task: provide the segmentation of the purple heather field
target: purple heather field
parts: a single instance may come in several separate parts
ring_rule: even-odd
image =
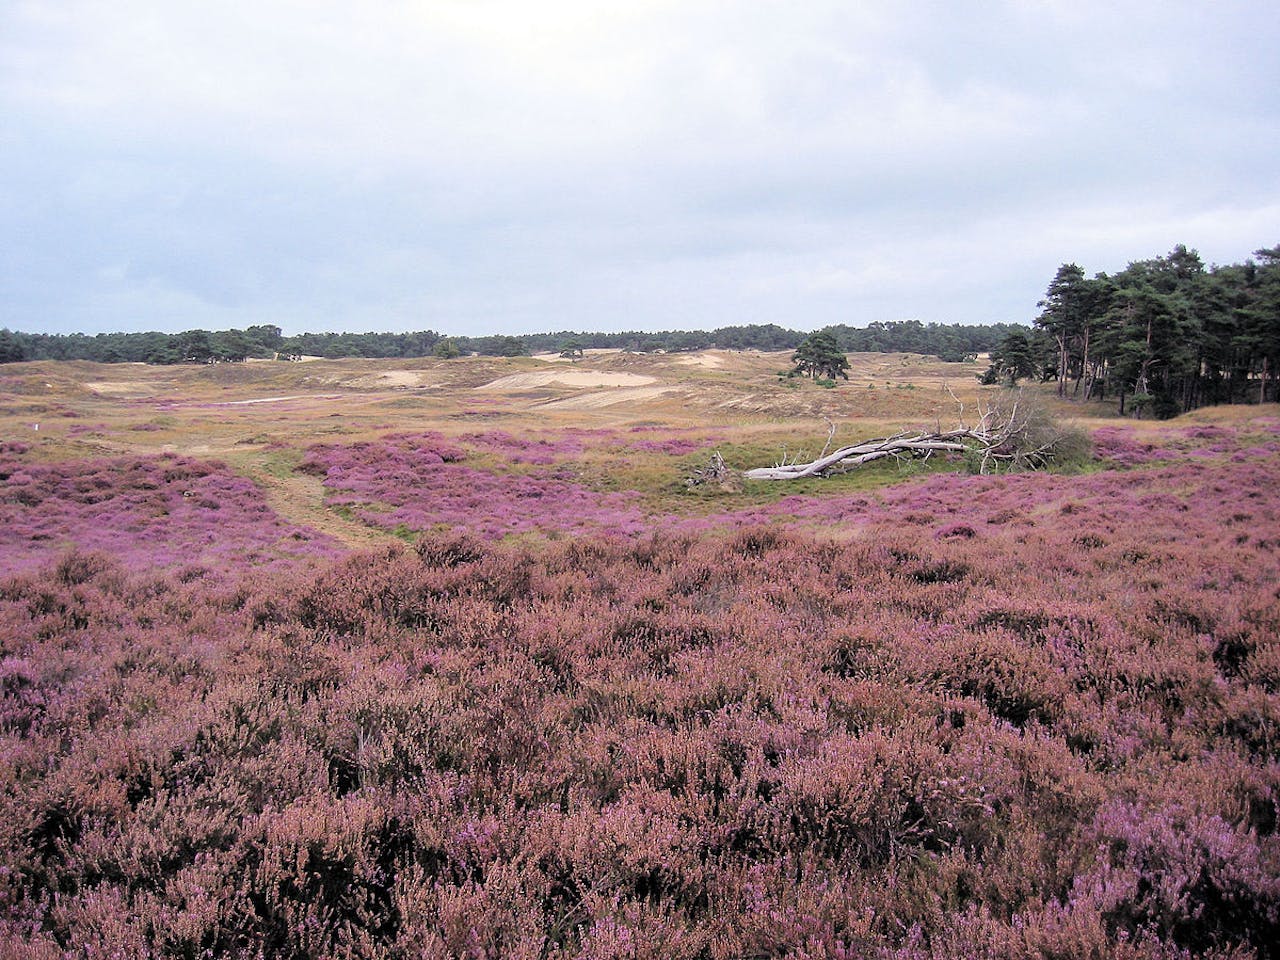
[[[653,960],[1016,958],[1276,958],[1280,925],[1280,422],[1258,418],[1233,426],[1101,427],[1087,472],[974,476],[944,471],[861,489],[814,485],[789,495],[664,496],[601,482],[600,461],[675,475],[726,439],[706,431],[585,429],[550,432],[403,433],[307,447],[298,468],[338,517],[398,535],[363,551],[277,515],[262,489],[222,462],[167,454],[50,461],[26,443],[0,446],[0,955],[13,958],[395,958]]]

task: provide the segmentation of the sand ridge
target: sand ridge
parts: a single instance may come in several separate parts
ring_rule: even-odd
[[[640,374],[576,369],[560,369],[540,370],[507,375],[473,389],[478,391],[493,392],[515,392],[556,385],[574,388],[623,387],[638,387],[651,385],[658,381],[655,377]]]
[[[591,392],[575,396],[549,401],[538,405],[539,409],[583,410],[596,409],[622,404],[633,403],[654,399],[669,393],[679,392],[679,388],[672,386],[652,386],[644,387],[618,388]]]
[[[346,385],[358,388],[392,388],[439,387],[439,374],[423,370],[387,370],[353,378],[342,382]]]
[[[684,366],[690,366],[715,369],[721,368],[724,364],[724,358],[717,354],[706,351],[700,351],[695,353],[684,355],[675,358],[675,362]]]

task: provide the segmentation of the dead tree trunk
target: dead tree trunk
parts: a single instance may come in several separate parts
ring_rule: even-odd
[[[962,440],[970,435],[970,431],[962,430],[943,434],[934,433],[900,434],[891,437],[875,438],[844,447],[808,463],[784,464],[748,470],[743,475],[748,479],[777,480],[791,480],[842,472],[887,457],[901,457],[922,458],[939,451],[963,453],[969,448]]]
[[[979,409],[980,419],[975,427],[964,426],[961,406],[961,427],[947,432],[906,432],[887,437],[873,438],[842,447],[806,463],[782,463],[744,471],[743,478],[755,480],[791,480],[842,473],[884,458],[924,459],[938,452],[970,454],[974,459],[979,473],[987,474],[1003,467],[1041,468],[1047,465],[1066,435],[1038,412],[1029,412],[1015,395],[1006,402]]]

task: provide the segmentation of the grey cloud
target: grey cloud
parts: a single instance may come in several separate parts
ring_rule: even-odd
[[[911,316],[950,323],[1029,319],[1058,262],[1110,270],[1184,242],[1223,263],[1275,242],[1273,212],[1280,206],[1273,50],[1280,28],[1244,4],[1052,3],[576,3],[452,2],[345,4],[226,3],[205,11],[147,0],[105,5],[70,0],[62,5],[11,5],[0,16],[0,107],[11,120],[0,144],[0,217],[10,242],[0,254],[0,326],[98,330],[278,322],[287,328],[428,328],[473,332],[581,327],[664,327],[771,321],[805,327]]]

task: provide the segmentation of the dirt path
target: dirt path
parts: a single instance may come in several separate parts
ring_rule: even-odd
[[[269,505],[282,519],[327,534],[354,549],[370,549],[396,542],[397,538],[384,531],[379,531],[358,522],[346,519],[324,505],[324,490],[322,481],[318,477],[296,474],[285,478],[273,476],[255,476]]]

